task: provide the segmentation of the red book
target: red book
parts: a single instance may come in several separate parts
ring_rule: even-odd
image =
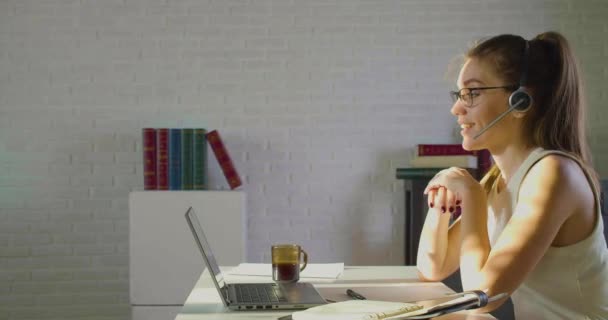
[[[418,144],[418,156],[435,156],[458,155],[477,155],[476,151],[472,151],[464,150],[461,144]]]
[[[213,130],[206,135],[207,140],[218,162],[231,189],[234,189],[242,185],[241,180],[237,172],[221,138],[217,130]]]
[[[153,190],[157,189],[156,152],[157,152],[156,141],[156,129],[152,128],[143,128],[142,131],[143,160],[144,182],[144,190]]]
[[[169,190],[169,160],[168,156],[169,138],[169,129],[165,128],[160,128],[162,129],[157,129],[157,170],[158,190]]]

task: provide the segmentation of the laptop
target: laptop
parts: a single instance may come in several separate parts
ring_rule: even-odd
[[[224,305],[229,309],[239,311],[277,309],[304,309],[320,305],[327,303],[324,299],[312,284],[300,282],[286,284],[268,283],[238,283],[230,284],[226,283],[212,252],[199,221],[192,207],[190,207],[185,214],[186,219],[202,255],[204,261],[210,273],[211,277]]]

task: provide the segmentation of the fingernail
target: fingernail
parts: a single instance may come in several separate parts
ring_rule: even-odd
[[[455,219],[457,218],[461,215],[462,211],[461,213],[461,207],[457,207],[456,210],[457,211],[453,214],[453,218]]]
[[[430,202],[432,203],[429,203],[429,207],[432,208],[434,207],[434,203]]]
[[[444,213],[446,212],[446,207],[444,206],[441,207],[441,212]]]
[[[454,207],[450,206],[449,208],[449,212],[451,213],[454,212]]]
[[[457,206],[460,205],[461,201],[459,200],[457,200],[456,203]]]

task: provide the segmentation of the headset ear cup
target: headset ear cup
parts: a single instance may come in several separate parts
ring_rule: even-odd
[[[509,96],[509,104],[511,107],[516,106],[513,110],[520,112],[526,112],[530,107],[532,103],[532,98],[524,89],[520,87]]]

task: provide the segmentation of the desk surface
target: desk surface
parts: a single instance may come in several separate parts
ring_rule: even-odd
[[[350,299],[345,293],[346,288],[353,288],[369,299],[402,302],[427,300],[440,297],[453,291],[440,282],[420,282],[417,278],[416,268],[412,266],[385,266],[363,267],[345,267],[344,273],[337,280],[304,278],[300,280],[313,283],[324,298],[339,301]],[[276,319],[292,312],[286,311],[258,311],[248,312],[230,311],[224,307],[207,271],[202,274],[175,320],[211,320],[252,319]],[[466,312],[460,312],[436,318],[443,320],[479,320],[496,319],[488,314],[470,314]],[[240,282],[267,282],[271,280],[267,277],[241,276],[224,275],[227,283]],[[222,268],[227,271],[230,267]]]

